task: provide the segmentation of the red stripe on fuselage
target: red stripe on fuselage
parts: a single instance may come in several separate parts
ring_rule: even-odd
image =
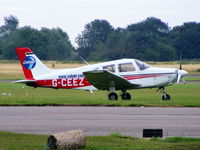
[[[156,74],[148,75],[150,74],[146,75],[139,75],[127,76],[123,76],[125,79],[130,80],[138,79],[147,78],[156,77],[166,75],[164,74]]]
[[[33,85],[37,87],[41,87],[58,88],[64,88],[69,89],[78,88],[82,87],[91,86],[91,85],[87,80],[85,77],[83,78],[72,78],[56,79],[51,79],[41,80],[37,80],[37,82]],[[127,76],[123,76],[125,79],[130,80],[146,78],[156,77],[165,75],[167,74],[155,74],[151,75],[137,75]]]
[[[86,78],[66,78],[64,79],[54,79],[42,80],[38,80],[35,84],[35,86],[44,87],[59,88],[66,88],[68,89],[73,88],[77,88],[81,87],[90,86],[91,84],[90,85]]]

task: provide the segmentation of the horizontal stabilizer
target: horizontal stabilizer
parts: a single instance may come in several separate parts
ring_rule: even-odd
[[[12,82],[15,83],[24,83],[22,84],[34,83],[38,81],[36,80],[19,80]]]

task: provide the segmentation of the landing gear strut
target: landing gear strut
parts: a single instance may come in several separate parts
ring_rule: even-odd
[[[165,92],[165,88],[163,87],[159,87],[159,89],[157,90],[159,90],[163,93],[162,100],[165,101],[170,100],[170,95]]]

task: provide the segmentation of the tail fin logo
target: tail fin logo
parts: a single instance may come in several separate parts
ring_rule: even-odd
[[[31,56],[27,56],[24,60],[23,63],[24,67],[29,70],[33,69],[35,67],[36,63],[36,62],[35,58]]]

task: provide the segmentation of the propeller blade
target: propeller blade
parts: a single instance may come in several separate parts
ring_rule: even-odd
[[[181,78],[181,74],[178,74],[177,79],[177,85],[179,83]]]

